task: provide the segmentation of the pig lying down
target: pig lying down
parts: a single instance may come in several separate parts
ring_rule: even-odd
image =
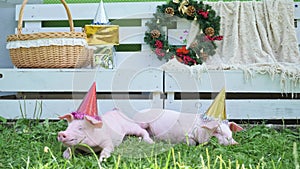
[[[186,143],[190,145],[193,145],[205,143],[209,141],[211,137],[216,137],[219,143],[223,145],[231,145],[238,144],[232,137],[232,132],[241,131],[243,128],[233,122],[222,121],[216,120],[210,120],[203,118],[203,114],[197,114],[183,113],[171,110],[161,109],[145,109],[136,114],[134,119],[140,126],[148,131],[151,136],[158,140],[168,141],[171,143]]]
[[[96,152],[101,151],[99,160],[100,162],[105,158],[109,158],[114,149],[114,147],[119,145],[122,141],[125,135],[130,135],[141,136],[145,142],[149,143],[153,143],[153,140],[149,136],[146,130],[142,128],[124,115],[121,111],[115,109],[108,112],[101,116],[92,117],[81,113],[75,112],[61,116],[60,119],[66,119],[68,122],[68,126],[66,130],[58,133],[58,140],[68,147],[63,153],[63,157],[69,159],[71,156],[71,151],[70,147],[77,145],[81,143],[86,144],[92,148]],[[78,149],[88,152],[90,151],[87,148],[82,146],[78,146]]]

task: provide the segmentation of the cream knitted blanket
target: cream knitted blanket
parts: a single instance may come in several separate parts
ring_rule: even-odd
[[[291,0],[264,0],[262,1],[247,1],[219,2],[209,3],[221,18],[221,27],[220,34],[224,36],[224,40],[218,43],[217,54],[212,57],[207,61],[206,65],[245,65],[249,64],[264,63],[270,64],[283,62],[296,63],[300,63],[299,49],[294,26],[294,2]]]
[[[182,64],[175,63],[176,61],[170,61],[161,67],[165,70],[171,70],[197,72],[199,77],[203,71],[210,69],[243,69],[247,76],[257,73],[268,73],[271,77],[275,74],[280,74],[282,79],[282,89],[285,89],[284,83],[287,79],[292,80],[295,86],[300,82],[300,57],[297,39],[294,24],[294,2],[291,0],[263,0],[261,1],[256,1],[206,2],[213,7],[213,8],[221,18],[221,25],[220,34],[224,36],[224,40],[216,42],[218,46],[216,54],[208,59],[205,64],[190,67]]]

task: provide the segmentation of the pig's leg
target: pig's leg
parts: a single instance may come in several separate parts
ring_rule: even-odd
[[[100,154],[99,161],[100,162],[101,162],[105,159],[110,157],[111,155],[111,153],[113,150],[112,151],[110,147],[106,147],[104,148],[103,148]]]
[[[190,146],[195,146],[197,144],[195,140],[191,138],[189,138],[185,141],[188,142],[186,144]]]
[[[69,146],[63,153],[63,157],[66,159],[70,159],[71,157],[72,151],[71,153],[71,149]]]
[[[115,151],[114,150],[114,146],[111,140],[109,139],[105,140],[104,139],[101,143],[100,145],[99,143],[99,148],[101,148],[102,149],[100,154],[99,161],[100,163],[105,159],[110,157],[111,156],[111,152]]]
[[[141,136],[142,136],[144,141],[150,144],[153,144],[155,142],[150,138],[149,134],[146,130],[142,129],[141,130]]]
[[[131,130],[126,133],[128,135],[132,135],[141,136],[145,142],[150,143],[148,144],[153,144],[154,142],[150,137],[149,133],[144,129],[142,128],[138,125],[134,125]]]

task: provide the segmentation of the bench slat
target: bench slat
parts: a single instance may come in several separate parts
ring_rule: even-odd
[[[122,101],[118,98],[108,99],[98,99],[99,112],[109,111],[114,107],[118,107],[129,113],[142,109],[151,107],[173,109],[180,111],[195,112],[205,112],[211,103],[213,99],[178,99],[174,97],[175,93],[217,92],[225,85],[226,91],[240,96],[246,93],[257,94],[261,95],[270,93],[274,94],[281,93],[300,93],[299,84],[295,85],[291,80],[287,80],[285,86],[281,86],[280,75],[275,75],[273,80],[269,75],[255,74],[251,77],[238,70],[211,71],[202,73],[200,78],[195,77],[188,73],[177,71],[163,71],[157,68],[163,63],[158,60],[149,49],[149,45],[145,45],[143,38],[147,28],[145,24],[154,14],[157,6],[166,2],[124,2],[120,3],[105,3],[106,12],[109,19],[141,19],[142,26],[120,27],[120,44],[142,44],[142,52],[116,52],[115,62],[116,68],[112,70],[84,69],[0,69],[0,86],[1,92],[13,92],[26,94],[44,92],[50,95],[56,93],[64,94],[70,92],[86,92],[93,81],[97,81],[97,92],[111,92],[115,94],[121,91]],[[227,112],[229,119],[299,119],[299,99],[292,99],[288,98],[280,99],[273,97],[264,100],[252,97],[226,99]],[[42,27],[42,21],[56,21],[67,20],[66,12],[61,4],[27,4],[24,13],[24,26],[23,33],[62,31],[69,31],[69,28],[56,28]],[[58,98],[37,100],[43,107],[42,119],[57,119],[57,116],[75,110],[82,100],[74,99],[62,99]],[[69,4],[73,20],[93,20],[99,3]],[[20,109],[25,100],[16,99],[7,100],[2,98],[0,104],[1,116],[10,119],[21,116]],[[181,38],[182,30],[189,29],[185,24],[179,23],[176,30],[168,30],[169,42],[175,44],[181,44]],[[25,99],[28,117],[33,119],[36,100]],[[137,92],[150,94],[152,98],[138,100],[127,95],[122,95],[127,92]],[[298,23],[300,19],[300,2],[295,2],[295,22]],[[16,21],[21,6],[17,4],[16,11]],[[299,39],[300,26],[296,26],[298,41]],[[77,27],[76,32],[82,29]]]
[[[138,19],[145,18],[149,18],[153,17],[153,13],[155,13],[157,5],[163,4],[166,2],[123,2],[121,3],[104,3],[104,8],[105,6],[107,16],[111,19],[120,19],[124,18],[128,19],[129,18],[133,19],[138,18]],[[33,5],[27,4],[24,10],[23,20],[26,21],[60,20],[68,20],[65,10],[61,4],[31,4]],[[94,18],[99,4],[97,3],[83,3],[81,4],[68,4],[73,20],[85,20]],[[16,11],[16,20],[18,20],[19,11],[21,6],[17,4]],[[110,9],[117,9],[115,10],[108,10]],[[56,11],[50,13],[49,11]],[[82,10],[87,9],[89,10]]]
[[[97,69],[52,69],[1,69],[0,73],[2,77],[0,80],[0,87],[2,92],[86,92],[94,80],[97,84],[97,91],[102,92],[163,92],[163,74],[162,70],[154,68],[145,70],[125,69],[121,69],[115,70],[110,70],[100,71]]]
[[[272,99],[274,100],[226,100],[226,111],[228,119],[241,119],[245,120],[252,119],[274,119],[278,120],[287,119],[300,119],[300,111],[299,100],[278,100]],[[186,100],[182,101],[176,100],[171,102],[165,101],[165,108],[184,112],[195,113],[202,113],[206,112],[208,108],[211,104],[213,100]]]
[[[165,91],[168,92],[218,92],[226,85],[226,92],[243,93],[281,93],[279,92],[288,93],[300,93],[300,86],[298,82],[296,86],[293,81],[287,79],[283,87],[280,83],[281,79],[279,74],[275,75],[273,80],[270,75],[264,74],[254,73],[252,78],[249,74],[249,79],[246,79],[246,76],[243,71],[239,70],[225,70],[221,71],[209,70],[210,71],[201,73],[200,77],[198,79],[197,75],[192,75],[188,72],[175,72],[167,71],[165,78]]]
[[[33,119],[37,118],[37,115],[40,111],[42,105],[42,113],[40,119],[58,119],[58,116],[75,111],[79,106],[82,100],[65,100],[67,99],[61,100],[28,100],[1,100],[0,104],[1,116],[8,119],[15,119],[22,118],[22,114],[20,110],[21,106],[23,113],[26,113],[26,118]],[[128,117],[132,117],[137,110],[149,108],[163,108],[163,100],[137,100],[131,99],[133,100],[98,100],[98,113],[101,114],[111,110],[116,107],[123,111]],[[26,106],[26,111],[25,109]]]
[[[120,27],[119,30],[119,38],[120,44],[145,44],[144,39],[146,28],[144,27]],[[23,34],[27,34],[41,32],[69,32],[71,28],[67,27],[53,27],[49,28],[33,27],[26,27],[28,28],[23,28],[22,31]],[[82,32],[82,28],[80,27],[75,27],[75,31],[78,32]],[[17,30],[14,31],[17,32]]]

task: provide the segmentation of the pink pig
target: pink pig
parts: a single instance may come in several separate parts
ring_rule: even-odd
[[[149,143],[153,143],[153,140],[149,136],[146,130],[142,128],[124,115],[120,110],[114,109],[114,110],[107,112],[98,119],[98,120],[94,117],[82,114],[82,119],[77,117],[72,114],[67,114],[59,118],[68,120],[68,126],[66,130],[58,133],[58,140],[68,147],[63,153],[63,157],[69,159],[71,156],[71,151],[70,147],[77,145],[80,143],[89,145],[95,152],[101,151],[100,155],[99,162],[103,161],[104,158],[109,158],[114,149],[114,147],[119,145],[122,141],[125,135],[134,135],[143,137],[144,141]],[[90,151],[87,148],[82,146],[78,146],[78,149],[88,152]]]
[[[190,145],[194,145],[204,143],[209,141],[212,136],[216,137],[219,143],[223,145],[231,145],[238,144],[232,137],[232,131],[240,131],[244,129],[233,122],[225,122],[214,120],[204,120],[201,114],[197,114],[183,113],[171,110],[161,109],[146,109],[137,113],[134,118],[135,121],[140,124],[140,126],[148,131],[150,135],[156,139],[161,140],[168,141],[172,143],[186,143]]]

